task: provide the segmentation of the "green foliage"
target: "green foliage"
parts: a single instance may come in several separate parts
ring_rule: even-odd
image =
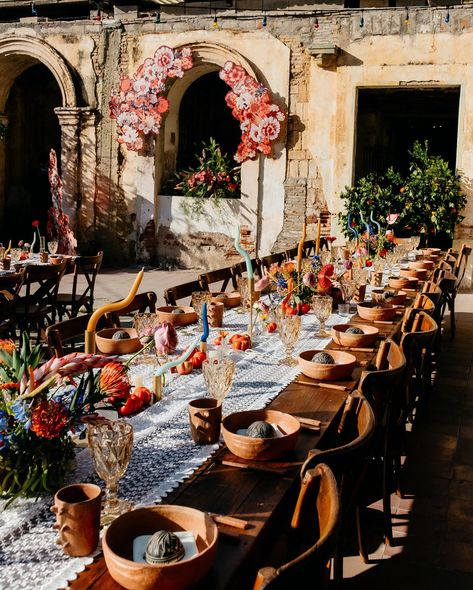
[[[203,146],[200,156],[196,155],[198,162],[196,169],[191,169],[177,174],[179,181],[174,188],[190,199],[182,205],[185,212],[191,216],[200,216],[203,211],[205,199],[211,199],[214,205],[218,207],[221,203],[221,199],[234,198],[239,197],[240,181],[240,166],[233,167],[227,157],[222,154],[220,146],[212,137],[208,143],[203,142]]]
[[[461,177],[450,169],[447,162],[439,156],[431,156],[428,152],[428,141],[423,142],[416,141],[409,153],[412,159],[407,177],[403,177],[391,167],[382,177],[372,173],[358,180],[355,186],[346,188],[340,196],[345,206],[345,212],[339,215],[340,223],[345,236],[352,237],[347,224],[349,214],[353,225],[360,234],[366,229],[361,222],[360,211],[367,223],[372,212],[375,220],[385,227],[387,215],[398,213],[399,217],[394,227],[396,234],[400,230],[415,235],[422,233],[442,231],[453,237],[455,225],[465,217],[460,214],[466,204],[466,197],[462,194],[460,185]]]

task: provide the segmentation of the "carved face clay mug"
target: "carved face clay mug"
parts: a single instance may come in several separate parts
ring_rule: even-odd
[[[218,442],[220,434],[221,418],[222,408],[221,401],[211,398],[200,398],[189,402],[188,407],[192,438],[196,444],[212,444]]]
[[[59,536],[57,543],[61,545],[66,554],[72,556],[85,556],[90,554],[96,549],[99,540],[101,501],[102,491],[99,486],[92,484],[74,484],[60,489],[55,496],[55,502],[51,509],[56,515],[56,524],[52,527],[58,530]]]

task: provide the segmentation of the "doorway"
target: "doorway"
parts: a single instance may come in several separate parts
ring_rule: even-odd
[[[460,86],[437,88],[402,88],[358,89],[358,109],[356,131],[355,181],[371,172],[383,174],[390,165],[403,174],[407,173],[410,160],[409,152],[416,140],[429,142],[429,154],[443,157],[455,171],[456,158]]]
[[[59,157],[61,150],[61,130],[54,108],[62,106],[62,96],[57,82],[50,70],[41,63],[30,67],[17,77],[10,91],[5,110],[9,120],[5,146],[5,204],[4,227],[1,236],[16,243],[21,239],[27,242],[31,241],[33,230],[31,224],[33,220],[39,220],[41,233],[46,233],[47,212],[51,204],[51,197],[48,176],[49,155],[50,149],[54,148]]]

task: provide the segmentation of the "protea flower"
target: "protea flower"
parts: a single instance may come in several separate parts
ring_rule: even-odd
[[[67,410],[60,402],[43,400],[34,407],[31,416],[31,430],[38,436],[43,438],[52,439],[58,437],[63,433],[64,429],[68,422],[68,414]]]
[[[99,385],[101,391],[110,398],[126,398],[130,392],[131,386],[128,377],[126,368],[121,362],[113,361],[105,365],[100,374]]]

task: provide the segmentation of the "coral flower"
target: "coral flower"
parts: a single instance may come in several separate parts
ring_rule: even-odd
[[[67,410],[60,402],[50,401],[41,401],[33,410],[31,417],[32,420],[31,429],[36,435],[43,438],[52,439],[61,435],[68,421]]]
[[[304,285],[310,288],[315,288],[317,284],[317,278],[314,273],[310,272],[308,272],[303,276],[302,280]]]
[[[99,385],[101,391],[109,397],[116,398],[125,398],[128,396],[131,386],[127,374],[127,369],[121,362],[112,361],[106,365],[101,371]]]
[[[10,339],[6,339],[8,340],[0,340],[0,349],[3,350],[9,354],[12,355],[16,347],[15,343]]]

